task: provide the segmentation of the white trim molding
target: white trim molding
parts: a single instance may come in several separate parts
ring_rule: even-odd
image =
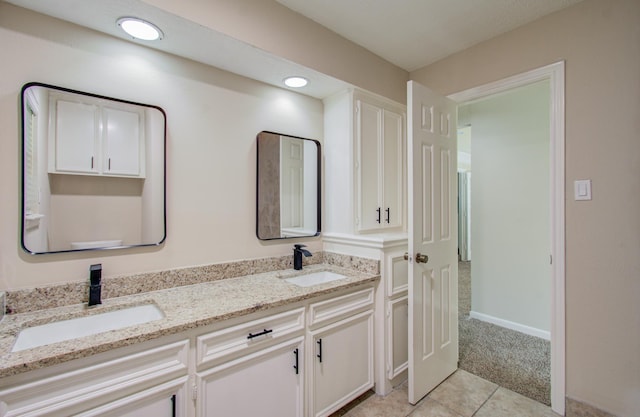
[[[507,320],[474,311],[470,311],[469,316],[472,318],[489,323],[525,334],[548,340],[550,340],[550,332]]]
[[[565,332],[565,65],[563,60],[549,65],[450,95],[449,98],[459,103],[468,103],[542,80],[550,80],[551,113],[550,118],[550,149],[551,233],[552,284],[551,295],[551,401],[553,411],[561,415],[565,414],[566,379]]]

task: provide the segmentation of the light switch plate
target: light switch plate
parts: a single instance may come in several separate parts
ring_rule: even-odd
[[[592,200],[591,193],[591,180],[574,180],[574,196],[576,201],[583,200]]]

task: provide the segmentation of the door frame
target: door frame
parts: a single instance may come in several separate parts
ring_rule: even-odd
[[[551,338],[551,402],[553,411],[561,415],[565,415],[565,383],[566,379],[565,356],[565,199],[565,67],[564,60],[555,63],[496,81],[449,95],[448,97],[460,104],[479,99],[543,80],[550,80],[550,198],[551,232],[551,324],[550,328]]]

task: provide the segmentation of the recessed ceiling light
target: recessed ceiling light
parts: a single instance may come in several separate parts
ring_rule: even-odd
[[[162,39],[163,35],[162,31],[155,25],[151,23],[141,19],[133,17],[123,17],[117,20],[117,24],[128,34],[136,39],[147,40],[157,40]]]
[[[306,78],[298,76],[291,76],[293,77],[288,77],[284,79],[284,84],[289,87],[296,88],[300,88],[305,86],[308,84],[308,80]]]

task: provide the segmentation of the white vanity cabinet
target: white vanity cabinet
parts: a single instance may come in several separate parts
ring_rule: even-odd
[[[354,122],[356,150],[356,187],[357,193],[355,222],[358,231],[380,231],[386,229],[403,227],[404,217],[405,181],[404,176],[406,155],[405,134],[406,116],[403,108],[356,91],[353,98],[354,104]]]
[[[144,114],[139,108],[123,103],[119,106],[105,105],[101,100],[86,96],[84,103],[65,98],[62,92],[50,96],[49,173],[88,175],[119,176],[145,178],[145,165]]]
[[[257,319],[247,321],[196,337],[196,384],[197,390],[196,415],[203,417],[249,416],[274,417],[304,417],[304,307],[295,309]]]
[[[327,416],[374,386],[373,347],[375,284],[369,283],[333,293],[187,330],[181,333],[0,379],[0,417],[29,416],[88,416],[219,417],[240,416],[287,417]]]
[[[408,368],[408,261],[404,259],[404,254],[408,248],[385,252],[384,268],[386,269],[385,292],[384,302],[385,308],[385,332],[386,336],[385,345],[385,368],[386,380],[390,381],[390,385],[394,385],[393,381]]]
[[[329,415],[372,387],[374,383],[374,367],[373,347],[374,291],[372,287],[355,292],[312,304],[309,309],[308,352],[309,350],[309,415],[316,417]]]
[[[0,417],[20,416],[67,416],[71,415],[88,416],[188,416],[188,406],[187,393],[189,340],[160,340],[120,349],[6,378],[0,379]]]
[[[408,261],[403,257],[408,250],[407,236],[403,234],[393,235],[389,234],[381,235],[366,234],[354,235],[324,233],[325,250],[330,252],[359,254],[368,258],[379,260],[381,277],[375,293],[375,384],[376,394],[384,396],[390,393],[392,389],[407,378],[408,358]]]

